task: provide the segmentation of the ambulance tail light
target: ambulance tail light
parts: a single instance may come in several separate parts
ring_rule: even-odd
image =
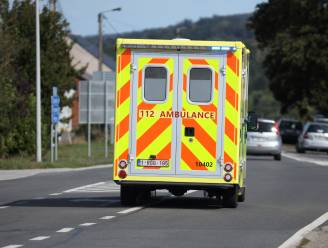
[[[226,165],[225,163],[224,170],[227,172],[231,172],[233,170],[233,166],[229,163],[227,163]]]
[[[228,173],[224,175],[224,179],[226,182],[230,182],[232,179],[232,175],[229,173]]]
[[[120,169],[126,169],[128,164],[126,160],[120,160],[118,165]]]
[[[125,170],[120,170],[118,174],[119,178],[124,179],[127,177],[127,174]]]

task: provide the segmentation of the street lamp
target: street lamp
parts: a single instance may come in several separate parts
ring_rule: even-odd
[[[98,69],[101,73],[102,72],[103,56],[103,22],[104,14],[110,12],[120,11],[123,9],[120,7],[116,8],[115,8],[108,10],[103,11],[98,13],[98,40],[99,38],[98,45]]]
[[[36,161],[38,162],[42,162],[42,156],[41,145],[42,147],[41,138],[41,85],[40,64],[40,32],[39,11],[39,0],[35,0],[36,10]]]

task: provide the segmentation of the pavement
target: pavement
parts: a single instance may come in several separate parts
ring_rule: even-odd
[[[328,210],[328,189],[327,185],[328,167],[284,157],[281,161],[275,161],[270,157],[249,157],[248,159],[246,201],[239,204],[238,209],[225,209],[217,201],[204,197],[202,191],[191,191],[183,197],[172,197],[167,191],[158,191],[151,201],[132,207],[121,206],[119,200],[119,188],[112,180],[112,166],[91,168],[60,170],[42,170],[32,176],[30,170],[20,174],[26,176],[14,179],[16,171],[11,171],[11,177],[0,172],[0,199],[0,247],[12,248],[25,247],[137,247],[202,247],[247,248],[280,247],[289,240],[289,247],[328,247],[325,217]],[[321,161],[322,156],[314,156],[314,162]],[[328,160],[328,156],[325,154],[324,160]],[[292,151],[287,151],[296,156]]]

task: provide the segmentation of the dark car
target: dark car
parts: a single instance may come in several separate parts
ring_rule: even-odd
[[[291,143],[295,144],[297,141],[299,136],[302,132],[303,127],[302,122],[296,120],[286,119],[282,119],[278,121],[278,126],[283,143]]]

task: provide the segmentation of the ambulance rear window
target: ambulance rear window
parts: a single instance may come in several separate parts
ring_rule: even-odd
[[[191,102],[198,103],[207,103],[211,102],[212,98],[212,70],[208,68],[193,68],[190,70],[189,77],[189,99]]]
[[[147,101],[151,101],[162,102],[166,100],[167,94],[167,71],[165,67],[155,67],[151,66],[153,67],[148,67],[145,69],[144,78],[144,99]]]

